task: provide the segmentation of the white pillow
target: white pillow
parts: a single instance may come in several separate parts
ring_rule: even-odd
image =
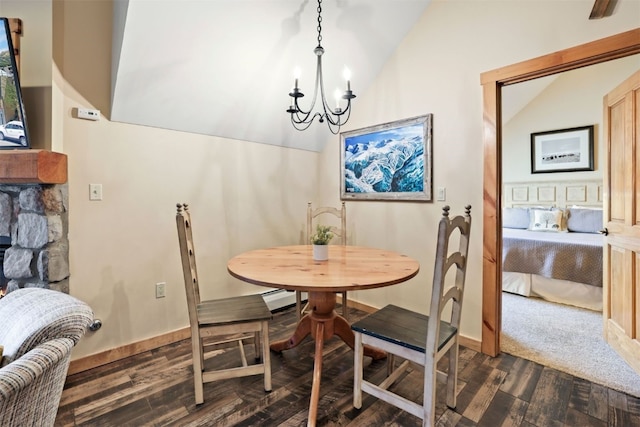
[[[569,208],[567,216],[567,225],[568,231],[574,232],[591,233],[598,233],[603,226],[603,209],[577,208]]]
[[[519,208],[521,207],[508,208],[508,207],[503,209],[502,224],[503,228],[527,229],[530,222],[529,213],[529,208]]]
[[[556,232],[565,231],[563,224],[563,211],[560,209],[549,210],[531,209],[530,212],[530,219],[529,230],[534,231],[545,231]]]

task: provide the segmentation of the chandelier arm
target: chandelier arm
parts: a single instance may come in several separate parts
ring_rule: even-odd
[[[322,84],[321,59],[320,54],[317,58],[317,62],[316,77],[314,88],[314,92],[313,97],[310,104],[309,110],[307,111],[300,107],[298,102],[298,98],[293,98],[296,111],[296,113],[302,113],[306,118],[302,121],[306,121],[313,111],[313,106],[315,105],[318,93],[318,83]],[[321,96],[324,101],[324,94],[321,87]]]
[[[312,111],[317,99],[318,93],[318,87],[320,87],[320,95],[322,100],[324,100],[324,93],[322,81],[322,66],[321,55],[317,55],[317,59],[316,76],[315,80],[313,97],[309,109],[309,114]]]
[[[340,117],[349,110],[350,103],[350,99],[348,99],[348,103],[346,109],[340,112],[335,112],[330,106],[326,98],[324,91],[324,85],[322,76],[321,65],[321,56],[318,56],[318,61],[317,80],[319,81],[321,98],[323,113],[324,111],[323,117],[327,122],[329,128],[333,134],[337,134],[337,132],[342,124],[346,123],[346,119],[344,122],[341,122]],[[337,131],[333,130],[332,126],[337,126]]]
[[[338,123],[330,123],[332,122],[328,121],[328,127],[330,131],[332,134],[336,135],[339,133],[341,125],[340,121],[338,119]]]
[[[299,131],[303,131],[307,129],[313,122],[313,120],[311,120],[307,122],[298,122],[293,119],[293,115],[291,121],[294,128]]]
[[[306,114],[303,116],[296,114],[292,114],[291,119],[296,123],[300,124],[307,123],[311,123],[318,116],[321,114],[317,112],[312,115],[311,113]]]
[[[343,111],[341,108],[340,112],[331,111],[331,110],[327,104],[323,103],[323,107],[325,112],[325,117],[328,122],[335,126],[340,126],[344,124],[349,120],[351,111],[351,103],[350,99],[347,99],[347,105]],[[343,121],[341,118],[346,114]]]
[[[327,102],[324,91],[324,85],[322,76],[321,65],[321,56],[318,56],[318,67],[317,74],[319,82],[320,91],[322,108],[324,113],[323,116],[332,124],[332,111]]]
[[[340,111],[332,110],[324,98],[323,99],[323,107],[326,117],[331,120],[332,124],[336,124],[340,122],[340,118],[346,114],[347,115],[345,119],[342,123],[343,125],[347,121],[350,116],[351,104],[350,100],[347,100],[347,106],[343,109],[339,108]]]
[[[337,135],[339,133],[340,127],[338,127],[334,129],[335,128],[331,126],[333,125],[328,125],[328,128],[333,135]]]
[[[293,120],[295,114],[295,120],[300,123],[303,123],[307,121],[312,114],[312,110],[310,109],[309,111],[305,111],[300,108],[296,99],[294,102],[295,111],[291,113],[292,119]]]
[[[348,105],[347,107],[343,112],[341,115],[341,116],[345,114],[346,114],[346,117],[344,117],[344,121],[342,122],[343,124],[345,123],[349,120],[351,112],[351,110]]]
[[[315,113],[311,118],[311,119],[303,121],[299,121],[295,120],[293,115],[292,114],[291,120],[293,125],[295,129],[299,131],[303,131],[310,127],[311,123],[312,124],[316,117],[321,117],[321,113]]]
[[[328,127],[331,132],[331,133],[335,135],[339,133],[341,126],[346,122],[342,122],[341,117],[342,116],[331,116],[326,119],[328,120],[327,121]]]

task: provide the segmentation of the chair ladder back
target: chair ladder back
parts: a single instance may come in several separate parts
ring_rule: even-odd
[[[318,217],[325,214],[333,215],[340,220],[340,226],[329,225],[331,231],[337,239],[332,239],[332,242],[345,246],[347,244],[346,221],[346,207],[345,202],[341,202],[340,208],[330,207],[320,207],[313,210],[312,202],[308,202],[307,211],[306,244],[311,244],[310,239],[314,232],[314,221],[317,221]],[[309,305],[302,307],[301,292],[296,290],[296,314],[299,321]],[[343,317],[348,320],[348,306],[347,291],[338,293],[342,295],[342,307]]]
[[[466,280],[467,263],[469,246],[469,241],[471,226],[470,206],[466,206],[464,217],[458,217],[454,220],[459,224],[454,224],[460,231],[460,236],[459,249],[457,253],[453,254],[450,258],[456,264],[457,268],[455,280],[455,286],[451,288],[445,296],[445,303],[451,297],[455,302],[453,307],[450,324],[459,329],[460,323],[462,302]]]
[[[338,239],[337,244],[346,245],[346,209],[345,202],[341,202],[341,208],[329,207],[320,207],[313,210],[312,202],[308,202],[307,215],[307,225],[306,244],[310,244],[310,239],[314,232],[314,227],[313,229],[314,222],[320,215],[329,214],[337,217],[340,221],[340,226],[331,225],[331,230]]]
[[[449,219],[449,206],[444,206],[443,211],[443,216],[439,223],[438,238],[436,253],[430,314],[436,314],[439,320],[448,300],[453,300],[453,305],[449,322],[453,327],[458,328],[460,323],[462,300],[465,282],[469,241],[469,236],[471,225],[470,206],[465,206],[465,215]],[[445,280],[448,272],[453,266],[457,267],[454,283],[449,289],[445,291]],[[459,229],[459,246],[457,251],[449,254],[449,244],[451,237]],[[440,322],[432,322],[437,326]]]
[[[201,302],[200,297],[196,261],[191,223],[191,217],[187,204],[177,204],[177,209],[176,220],[184,278],[190,322],[193,325],[198,325],[197,316],[197,305]]]

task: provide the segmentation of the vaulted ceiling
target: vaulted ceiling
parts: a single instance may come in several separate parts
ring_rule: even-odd
[[[129,123],[315,151],[320,151],[331,135],[326,125],[316,123],[303,133],[293,129],[286,110],[290,103],[289,92],[293,86],[293,69],[301,68],[300,87],[307,96],[301,101],[309,103],[313,92],[316,58],[313,51],[317,44],[317,0],[226,0],[132,1],[116,2],[111,120]],[[427,7],[430,0],[323,0],[322,5],[322,45],[325,49],[323,68],[327,97],[332,99],[335,88],[345,88],[341,70],[347,65],[352,73],[351,86],[356,95],[364,93],[384,64]],[[358,108],[356,97],[353,108]]]

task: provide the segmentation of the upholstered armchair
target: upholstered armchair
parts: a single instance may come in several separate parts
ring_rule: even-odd
[[[87,304],[65,293],[39,288],[26,288],[13,291],[0,299],[0,344],[4,347],[0,373],[0,426],[53,426],[56,416],[70,361],[71,351],[83,335],[93,320],[93,312]]]

